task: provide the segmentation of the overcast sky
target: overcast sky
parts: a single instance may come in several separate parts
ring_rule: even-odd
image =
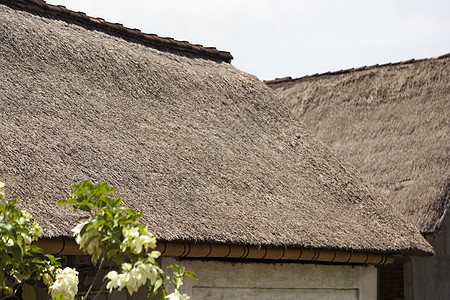
[[[137,28],[142,31],[206,46],[212,46],[232,53],[234,59],[232,63],[235,67],[264,79],[289,76],[296,77],[318,73],[368,65],[422,58],[434,57],[450,52],[450,0],[379,0],[375,1],[337,0],[194,0],[52,0],[47,3],[63,5],[72,10],[84,12],[93,17],[101,17],[110,22],[121,23],[128,27]]]

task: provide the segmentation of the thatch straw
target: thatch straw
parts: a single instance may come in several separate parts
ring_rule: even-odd
[[[61,20],[44,17],[0,5],[0,133],[0,178],[7,183],[7,194],[25,201],[22,207],[27,208],[44,228],[46,236],[68,236],[77,216],[74,212],[55,208],[56,202],[67,195],[69,185],[87,178],[106,181],[118,189],[126,204],[144,213],[143,221],[162,240],[341,249],[388,253],[431,254],[432,249],[417,230],[392,210],[391,205],[373,193],[366,183],[357,176],[352,168],[338,159],[295,120],[269,89],[255,77],[239,71],[229,64],[165,52]]]
[[[449,157],[450,143],[450,55],[444,55],[438,58],[404,62],[328,75],[290,80],[282,79],[269,83],[285,101],[298,119],[310,129],[316,136],[334,149],[337,153],[356,166],[359,171],[385,196],[393,203],[395,207],[424,233],[437,230],[450,200],[450,170]]]

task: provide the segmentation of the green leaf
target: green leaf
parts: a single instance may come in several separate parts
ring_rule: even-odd
[[[123,200],[123,198],[119,197],[114,199],[113,200],[113,201],[111,206],[114,207],[118,207],[121,203]]]
[[[184,275],[185,276],[192,278],[197,281],[198,281],[198,279],[194,273],[190,272],[185,272]]]
[[[161,288],[163,289],[160,289],[160,300],[162,300],[166,299],[167,295],[167,292],[165,288]]]
[[[109,249],[106,254],[106,256],[107,260],[111,260],[111,258],[117,255],[121,251],[117,248],[112,248],[114,249]]]
[[[88,223],[85,227],[84,231],[89,231],[89,229],[96,227],[98,227],[105,224],[107,222],[103,219],[94,219],[94,220]]]
[[[20,281],[18,282],[29,279],[31,275],[31,271],[29,270],[21,270],[13,269],[10,273]]]
[[[21,247],[17,244],[15,244],[13,245],[9,247],[7,247],[11,250],[13,257],[16,261],[20,261],[22,258],[23,253]]]
[[[157,294],[159,288],[163,285],[163,281],[161,277],[159,278],[155,281],[155,283],[153,289]]]
[[[78,204],[74,204],[72,207],[79,209],[84,211],[91,212],[92,208],[92,206],[90,204],[83,201],[83,202]]]
[[[176,264],[171,264],[168,268],[175,270],[179,272],[180,272],[180,266]]]
[[[9,223],[0,222],[0,231],[4,232],[15,238],[16,238],[16,234],[12,225]]]
[[[116,211],[118,212],[124,212],[130,215],[136,215],[136,213],[132,208],[124,207],[119,207],[120,208]]]
[[[34,245],[30,245],[30,251],[32,252],[44,254],[43,250],[41,248]]]
[[[32,286],[28,284],[24,283],[22,287],[22,296],[23,300],[36,300],[36,294]]]
[[[77,199],[71,198],[69,199],[63,199],[59,201],[58,200],[57,206],[63,205],[70,204],[78,203]]]
[[[61,294],[57,294],[53,300],[65,300],[63,296]]]
[[[41,258],[34,258],[29,262],[32,263],[37,264],[41,264],[41,265],[45,264],[44,260],[43,262]]]
[[[50,254],[47,254],[45,255],[50,262],[51,265],[60,266],[62,265],[57,261],[61,259]]]
[[[111,241],[114,243],[119,243],[121,242],[122,232],[121,230],[116,230],[114,231],[113,232],[111,237]]]
[[[117,255],[117,256],[112,257],[111,260],[115,262],[118,265],[123,265],[121,264],[125,263],[125,258],[122,256]]]
[[[152,287],[149,283],[148,295],[148,299],[151,299],[158,294],[159,289],[161,288],[161,293],[164,289],[163,285],[163,281],[162,278],[159,277],[155,282],[153,286]]]

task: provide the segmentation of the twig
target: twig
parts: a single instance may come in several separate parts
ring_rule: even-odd
[[[102,253],[102,257],[96,274],[88,290],[82,299],[82,300],[86,300],[88,295],[89,295],[92,290],[92,289],[94,285],[97,280],[102,268],[102,266],[104,262],[105,258],[105,254],[106,250],[105,249],[105,245],[103,245]]]
[[[0,298],[0,300],[9,299],[14,298],[20,300],[16,295],[18,291],[25,282],[25,281],[26,280],[22,281],[13,293],[13,294]]]
[[[102,286],[96,294],[94,298],[92,300],[98,299],[97,298],[100,294],[101,292],[105,287],[107,283],[107,281],[105,281]]]
[[[12,299],[12,298],[20,300],[15,294],[14,292],[14,294],[6,296],[2,298],[0,298],[0,300],[8,299]]]

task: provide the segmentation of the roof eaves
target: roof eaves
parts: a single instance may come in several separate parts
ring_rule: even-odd
[[[296,261],[320,263],[357,264],[364,264],[381,265],[393,263],[395,253],[384,253],[380,252],[326,249],[294,247],[266,246],[242,245],[230,244],[179,242],[169,242],[159,240],[156,250],[160,251],[162,256],[190,258],[218,258],[249,259],[261,261],[265,260],[280,261]],[[84,253],[75,242],[73,238],[63,237],[56,238],[41,238],[35,243],[47,253],[55,254],[76,255],[84,255]],[[413,255],[428,256],[432,255],[432,252],[413,252],[400,254],[407,256]]]

